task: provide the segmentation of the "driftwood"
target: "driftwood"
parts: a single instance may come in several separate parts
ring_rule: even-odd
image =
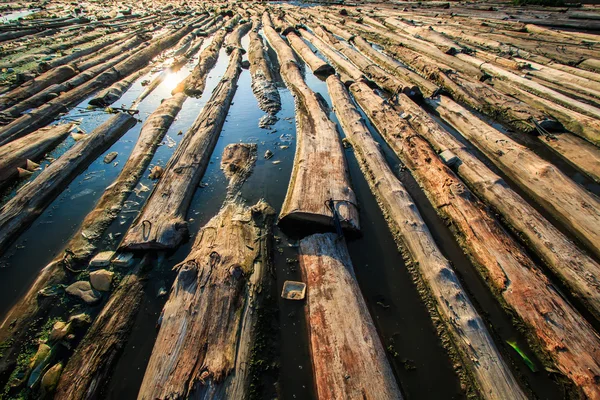
[[[600,149],[597,147],[576,136],[567,132],[550,135],[541,135],[537,137],[559,155],[569,162],[573,166],[581,170],[594,180],[600,183]]]
[[[27,160],[37,161],[45,154],[65,138],[73,127],[73,124],[60,124],[62,125],[51,126],[43,128],[27,136],[0,147],[0,159],[2,162],[0,165],[0,189],[18,175],[17,168],[25,168]]]
[[[0,341],[6,347],[0,362],[0,377],[12,369],[19,351],[32,326],[42,321],[54,303],[55,298],[51,296],[39,296],[40,291],[45,288],[69,283],[70,275],[69,271],[83,270],[96,251],[105,231],[117,217],[124,203],[147,168],[160,142],[180,110],[186,97],[182,94],[178,94],[163,102],[147,119],[142,127],[136,144],[117,179],[107,188],[92,210],[86,217],[78,230],[65,246],[65,251],[61,253],[43,269],[24,297],[9,311],[0,326]]]
[[[552,362],[556,368],[578,388],[591,398],[599,397],[600,391],[594,377],[600,369],[600,340],[590,325],[558,292],[542,272],[527,255],[522,248],[499,224],[487,209],[448,168],[431,148],[389,104],[376,94],[363,82],[357,82],[350,87],[354,97],[378,130],[400,158],[411,171],[440,215],[452,222],[458,241],[489,283],[499,299],[523,321],[532,339],[536,339],[540,356],[548,363]]]
[[[259,107],[264,111],[272,115],[276,114],[281,108],[281,101],[280,96],[272,75],[270,63],[268,62],[262,39],[258,33],[259,24],[255,22],[253,27],[249,34],[250,42],[248,52],[248,59],[250,63],[250,71],[252,78],[252,89],[255,96],[257,98]]]
[[[287,220],[294,220],[326,226],[333,226],[335,218],[326,203],[330,200],[334,200],[337,213],[340,217],[342,227],[351,230],[359,230],[358,215],[355,195],[350,184],[349,175],[340,140],[335,126],[324,110],[322,102],[306,84],[302,76],[292,50],[271,26],[265,25],[263,31],[268,41],[277,53],[282,77],[295,98],[296,116],[297,146],[291,178],[285,200],[279,216],[280,222]]]
[[[93,106],[101,107],[105,107],[115,102],[140,78],[150,73],[155,66],[151,64],[135,72],[113,84],[109,87],[101,91],[92,98],[88,103]]]
[[[78,173],[92,162],[96,156],[106,149],[135,124],[135,119],[127,114],[117,114],[92,132],[88,137],[79,141],[56,161],[51,164],[35,179],[19,190],[16,196],[4,205],[0,210],[0,252],[4,251],[13,240],[17,239],[17,235],[28,227],[47,206]]]
[[[105,71],[95,78],[74,89],[67,92],[48,102],[44,105],[17,119],[0,129],[0,145],[4,144],[23,136],[50,123],[57,115],[80,101],[88,95],[115,82],[120,78],[128,75],[144,66],[159,53],[175,44],[179,39],[187,34],[193,28],[189,25],[165,35],[155,40],[144,49],[137,52],[113,67]]]
[[[125,235],[121,247],[129,249],[167,249],[177,247],[188,234],[185,216],[193,195],[204,173],[226,117],[237,86],[237,82],[241,71],[242,48],[239,40],[242,37],[237,34],[239,47],[231,53],[228,67],[223,77],[212,93],[209,100],[185,135],[167,166],[162,177],[138,216]],[[242,27],[237,28],[238,32],[246,28]]]
[[[419,274],[425,282],[436,302],[436,309],[444,321],[446,329],[452,336],[466,369],[470,370],[475,379],[475,385],[483,398],[526,398],[495,345],[482,319],[477,312],[449,262],[441,253],[409,194],[388,165],[377,143],[371,135],[345,88],[337,77],[332,76],[327,79],[328,89],[337,115],[359,161],[360,166],[388,222],[390,229],[401,248],[407,250]]]
[[[327,63],[313,53],[312,49],[294,32],[289,32],[286,36],[288,43],[310,68],[315,75],[324,76],[328,76],[334,73],[334,69]]]
[[[594,196],[571,180],[553,165],[536,155],[530,150],[514,141],[491,126],[487,124],[458,104],[443,96],[428,100],[428,104],[434,108],[444,120],[453,126],[466,138],[489,157],[491,161],[546,209],[584,243],[596,254],[600,256],[600,201]]]
[[[307,305],[305,309],[308,330],[310,350],[317,394],[319,399],[355,399],[359,398],[388,399],[402,399],[402,397],[356,280],[351,260],[344,240],[333,233],[312,235],[301,240],[299,244],[299,261],[302,274],[307,286]]]

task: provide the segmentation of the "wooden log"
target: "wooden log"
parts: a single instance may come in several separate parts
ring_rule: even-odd
[[[184,94],[177,94],[163,102],[147,119],[142,127],[137,141],[129,157],[117,179],[106,189],[92,211],[86,216],[79,228],[66,245],[64,250],[43,269],[24,297],[17,302],[6,315],[0,327],[0,343],[3,343],[5,349],[0,364],[0,376],[3,376],[12,369],[22,346],[33,327],[45,320],[47,314],[54,304],[55,296],[43,296],[39,294],[42,289],[70,283],[71,275],[70,271],[77,271],[85,268],[88,262],[97,251],[105,231],[117,217],[122,207],[148,166],[161,141],[180,110],[186,98]]]
[[[600,149],[586,141],[567,132],[548,135],[541,135],[537,137],[554,151],[568,162],[574,167],[580,170],[600,184]]]
[[[528,75],[534,76],[553,83],[564,86],[575,91],[592,96],[596,98],[600,97],[600,83],[593,80],[577,76],[567,72],[558,70],[551,67],[532,62],[529,62],[529,68],[525,70]],[[526,61],[519,59],[517,58],[517,61]]]
[[[155,40],[152,44],[127,58],[95,78],[74,89],[63,94],[29,113],[22,116],[0,129],[0,146],[25,135],[50,123],[60,112],[64,112],[70,107],[80,101],[88,95],[115,82],[121,77],[126,76],[146,65],[149,61],[166,48],[170,47],[191,30],[190,26],[188,25]]]
[[[600,340],[588,322],[563,298],[515,240],[506,232],[492,216],[490,212],[443,163],[432,149],[388,103],[376,94],[363,82],[357,82],[350,87],[354,97],[378,130],[411,172],[425,192],[439,214],[451,223],[458,241],[505,307],[521,320],[536,345],[535,349],[547,365],[553,365],[580,390],[592,399],[600,396],[600,389],[593,378],[600,369]]]
[[[265,25],[263,31],[269,43],[276,51],[282,76],[287,86],[294,96],[296,107],[296,125],[297,145],[290,183],[279,217],[280,223],[285,223],[289,220],[326,226],[334,226],[334,216],[326,203],[330,200],[336,201],[336,210],[340,217],[342,228],[353,232],[359,229],[358,214],[355,195],[352,189],[341,143],[334,124],[329,118],[323,107],[322,102],[310,88],[306,85],[291,49],[272,27]]]
[[[315,54],[313,52],[311,48],[294,32],[288,32],[286,37],[290,46],[302,59],[310,68],[315,75],[326,77],[334,73],[334,69],[327,63]]]
[[[421,39],[432,43],[442,51],[447,54],[452,55],[463,51],[462,47],[436,31],[430,26],[412,26],[391,17],[387,17],[385,22],[395,28],[397,28],[418,39]]]
[[[225,120],[235,92],[241,68],[242,48],[238,40],[238,47],[231,53],[228,67],[223,77],[214,90],[209,100],[183,138],[165,169],[162,177],[138,216],[125,235],[121,244],[122,248],[133,250],[152,249],[167,249],[177,247],[188,234],[185,216],[193,195],[205,171]],[[238,30],[246,29],[242,25]]]
[[[59,125],[46,127],[39,130],[24,138],[22,138],[0,147],[0,158],[2,162],[0,165],[0,189],[18,176],[17,167],[25,168],[27,160],[37,161],[45,154],[63,140],[67,136],[74,125],[69,123]]]
[[[485,154],[500,169],[566,227],[596,254],[600,256],[600,200],[572,181],[552,164],[544,160],[525,147],[519,144],[478,118],[463,107],[445,97],[441,96],[434,99],[428,99],[427,103],[437,111],[441,117]]]
[[[251,85],[254,94],[258,101],[259,107],[264,111],[272,115],[276,114],[281,108],[281,101],[279,93],[274,81],[273,75],[271,71],[271,66],[267,58],[262,39],[258,33],[260,25],[257,18],[254,23],[253,27],[249,34],[250,41],[248,51],[248,59],[250,63],[250,71],[252,79]]]
[[[4,251],[12,241],[16,240],[18,234],[27,228],[62,190],[65,186],[75,178],[79,172],[90,164],[96,156],[105,150],[135,124],[135,119],[127,114],[117,114],[92,132],[88,137],[79,141],[56,161],[51,164],[35,179],[19,190],[19,192],[0,209],[0,252]]]
[[[472,373],[476,387],[483,398],[526,398],[495,345],[482,319],[471,302],[454,271],[453,267],[440,251],[408,192],[388,165],[377,143],[373,138],[345,88],[337,77],[332,76],[327,79],[328,89],[337,115],[346,135],[351,142],[361,168],[397,242],[401,251],[407,250],[410,258],[424,282],[436,304],[435,308],[444,322],[445,329],[453,337],[451,341],[458,350],[464,367]],[[476,364],[471,360],[479,360]]]
[[[116,101],[140,78],[148,74],[155,66],[151,64],[144,68],[132,73],[126,77],[116,82],[109,87],[101,91],[89,100],[88,104],[97,107],[105,107],[111,105]]]

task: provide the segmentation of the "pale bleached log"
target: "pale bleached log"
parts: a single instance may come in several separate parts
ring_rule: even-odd
[[[489,332],[455,273],[453,267],[440,251],[408,192],[388,165],[377,143],[373,138],[345,88],[337,77],[331,76],[326,80],[335,111],[346,135],[352,143],[352,147],[372,191],[376,198],[401,251],[405,250],[436,303],[435,308],[444,322],[445,329],[451,334],[453,343],[461,356],[462,363],[466,369],[471,371],[475,386],[483,398],[513,399],[526,398],[495,345]]]
[[[414,36],[415,38],[424,40],[432,43],[446,54],[452,55],[463,51],[463,48],[448,38],[437,32],[430,26],[412,26],[391,17],[385,19],[386,23],[405,32],[410,35]]]
[[[268,41],[277,53],[282,77],[295,98],[297,143],[293,169],[285,200],[279,216],[280,222],[298,221],[326,226],[334,226],[334,217],[326,202],[331,199],[335,201],[342,227],[351,231],[359,229],[358,212],[356,205],[356,198],[351,186],[348,171],[341,144],[335,125],[329,118],[321,101],[311,89],[306,85],[291,49],[272,27],[265,25],[263,30]]]
[[[27,160],[37,161],[46,153],[66,137],[74,125],[68,123],[43,128],[23,138],[19,139],[0,147],[0,177],[0,188],[7,184],[18,175],[17,167],[25,168]]]
[[[330,65],[313,53],[312,49],[294,32],[289,32],[286,37],[290,45],[294,50],[310,68],[315,75],[324,76],[328,76],[335,72],[334,70]]]
[[[331,233],[310,235],[299,242],[299,263],[303,278],[307,285],[307,304],[305,308],[310,350],[317,395],[321,400],[350,399],[379,399],[384,400],[403,399],[395,379],[357,283],[352,264],[344,239]]]
[[[279,93],[274,81],[270,63],[268,62],[262,39],[258,33],[259,25],[257,17],[253,27],[249,34],[250,43],[248,50],[248,59],[250,63],[250,71],[252,78],[252,89],[255,96],[257,98],[259,107],[264,111],[272,115],[276,114],[281,108],[281,101]]]
[[[188,234],[187,224],[185,217],[193,195],[205,171],[220,133],[237,87],[237,83],[241,70],[241,61],[243,49],[238,41],[239,47],[231,52],[229,64],[222,79],[217,85],[208,101],[190,128],[186,133],[166,167],[163,175],[140,213],[124,236],[121,247],[128,249],[168,249],[177,247]]]
[[[42,212],[57,195],[76,177],[78,173],[92,162],[94,158],[106,149],[135,124],[135,119],[127,114],[116,114],[86,137],[78,142],[57,160],[51,164],[32,181],[18,191],[17,195],[7,202],[0,210],[0,252],[4,251],[12,241],[16,240],[19,233],[26,229]]]
[[[563,133],[558,133],[550,135],[540,135],[539,138],[543,142],[560,156],[562,157],[574,167],[581,170],[594,180],[600,183],[600,150],[599,148],[580,138],[567,132]]]
[[[120,80],[97,94],[88,103],[93,106],[101,107],[105,107],[110,105],[117,101],[138,79],[150,73],[155,66],[151,64],[141,69]]]
[[[452,224],[459,243],[471,258],[504,306],[511,310],[523,323],[535,344],[534,348],[549,367],[556,368],[580,390],[592,399],[600,396],[600,389],[594,380],[600,369],[600,340],[589,323],[562,297],[543,273],[534,263],[523,249],[497,222],[483,203],[477,199],[443,162],[431,148],[390,105],[363,82],[357,82],[350,87],[355,99],[394,151],[411,171],[438,213]]]
[[[600,200],[582,187],[571,180],[553,165],[483,121],[463,107],[444,96],[428,99],[427,103],[437,111],[440,116],[480,150],[500,169],[556,218],[595,253],[600,256]]]

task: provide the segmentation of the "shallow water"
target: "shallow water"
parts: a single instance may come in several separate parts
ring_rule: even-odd
[[[232,105],[201,185],[196,191],[187,216],[191,238],[154,267],[149,274],[144,297],[127,345],[115,367],[111,381],[105,386],[104,398],[127,399],[136,397],[157,334],[156,323],[166,298],[157,296],[160,288],[169,290],[175,277],[174,266],[185,259],[200,227],[217,213],[225,197],[226,180],[219,167],[221,154],[227,144],[239,142],[258,144],[258,157],[253,173],[243,187],[242,195],[250,205],[263,198],[278,211],[283,203],[292,167],[296,141],[293,98],[284,85],[280,83],[282,106],[277,123],[269,129],[260,129],[257,122],[265,114],[259,109],[250,87],[251,79],[249,71],[243,69]],[[408,399],[459,399],[465,397],[446,351],[443,347],[424,305],[351,149],[346,151],[350,173],[360,208],[362,236],[349,241],[349,249],[359,285],[403,392]],[[138,123],[77,177],[0,259],[0,312],[3,316],[27,289],[38,273],[63,247],[106,188],[118,175],[134,144],[142,125]],[[266,376],[262,398],[315,399],[303,303],[284,300],[279,296],[284,280],[301,280],[298,265],[287,261],[297,257],[296,242],[275,228],[274,259],[276,277],[272,292],[277,310],[272,319],[272,346],[277,357],[272,362],[279,374],[278,383]],[[402,168],[397,158],[377,133],[371,128],[392,168],[409,191],[441,250],[452,263],[495,337],[498,345],[512,363],[515,370],[540,398],[561,398],[563,393],[546,372],[531,373],[518,356],[505,342],[514,339],[526,350],[527,344],[492,295],[410,174]],[[191,126],[227,67],[229,57],[222,49],[215,68],[209,73],[205,93],[199,98],[188,98],[149,166],[166,165],[187,129]],[[104,242],[108,248],[114,248],[149,195],[150,191],[131,195],[124,210],[107,231],[116,239]],[[142,121],[170,94],[170,90],[192,69],[195,60],[165,81],[139,105],[139,117]],[[82,119],[81,128],[89,133],[110,116],[104,112],[88,112],[85,100],[62,119]],[[331,105],[325,84],[304,67],[307,84]],[[141,77],[115,105],[127,108],[143,89],[141,82],[149,77]],[[55,159],[73,144],[73,138],[69,138],[49,155]],[[104,165],[103,156],[113,150],[119,153],[113,163]],[[154,185],[146,172],[140,183],[150,188]],[[267,160],[263,156],[268,149],[275,155]],[[247,49],[248,36],[241,41]],[[335,113],[330,113],[332,120],[337,123]]]

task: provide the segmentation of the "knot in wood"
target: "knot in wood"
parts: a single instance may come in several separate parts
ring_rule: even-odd
[[[192,285],[196,280],[198,273],[198,264],[194,261],[189,261],[183,265],[180,271],[179,270],[178,282],[180,286],[185,287]]]
[[[243,275],[243,271],[242,267],[238,264],[235,264],[230,267],[229,272],[233,279],[237,280]]]

